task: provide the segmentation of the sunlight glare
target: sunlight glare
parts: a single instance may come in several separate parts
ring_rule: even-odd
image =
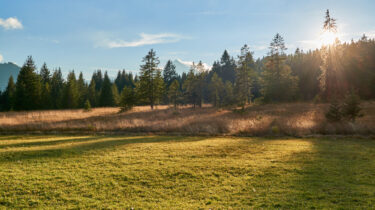
[[[321,45],[329,45],[334,43],[336,39],[337,38],[338,38],[337,34],[333,32],[325,31],[327,32],[322,33],[320,37],[320,41]]]

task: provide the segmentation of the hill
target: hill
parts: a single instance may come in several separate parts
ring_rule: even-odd
[[[18,74],[20,70],[20,67],[17,65],[11,62],[7,62],[9,63],[0,63],[0,89],[1,91],[5,89],[7,85],[9,77],[12,75],[15,81],[16,81]]]

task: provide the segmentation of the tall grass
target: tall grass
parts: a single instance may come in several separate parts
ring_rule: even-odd
[[[364,117],[359,119],[356,123],[350,123],[346,122],[333,124],[326,121],[324,114],[328,108],[327,104],[298,103],[255,105],[247,107],[244,113],[238,113],[231,110],[219,109],[208,106],[201,108],[182,107],[177,111],[167,106],[158,106],[157,109],[153,110],[146,106],[135,107],[133,110],[123,113],[119,113],[119,108],[98,108],[94,109],[90,112],[86,112],[82,110],[61,110],[0,113],[0,129],[3,133],[10,132],[23,132],[27,131],[50,132],[80,132],[84,131],[91,132],[119,132],[142,133],[160,133],[192,135],[290,135],[296,136],[300,135],[323,134],[375,134],[375,104],[367,101],[363,106]]]

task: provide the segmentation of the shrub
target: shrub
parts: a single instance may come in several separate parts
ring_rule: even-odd
[[[124,87],[123,91],[122,91],[120,104],[121,108],[121,112],[127,111],[132,109],[135,105],[136,101],[136,98],[135,93],[133,89],[129,87]]]
[[[86,100],[84,104],[84,110],[87,111],[91,111],[91,105],[89,100]]]
[[[360,100],[359,96],[356,94],[354,90],[352,90],[346,95],[344,103],[342,107],[342,114],[344,118],[352,122],[355,122],[356,118],[361,117],[364,115],[361,113]]]
[[[337,100],[335,100],[331,102],[328,112],[325,115],[326,119],[331,122],[337,122],[341,121],[342,117],[341,107]]]

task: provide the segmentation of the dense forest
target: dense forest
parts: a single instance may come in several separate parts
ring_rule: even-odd
[[[216,107],[238,106],[243,107],[250,103],[259,102],[268,103],[298,101],[305,101],[326,102],[343,98],[348,91],[355,91],[361,99],[367,100],[375,98],[375,40],[367,38],[365,34],[360,40],[342,43],[338,39],[333,43],[318,49],[305,52],[297,48],[295,52],[287,55],[283,37],[277,33],[271,42],[267,56],[254,60],[252,50],[247,44],[242,47],[239,55],[235,58],[229,55],[226,49],[220,59],[214,62],[211,70],[206,70],[201,62],[193,64],[189,72],[178,75],[172,62],[168,61],[163,70],[159,66],[159,60],[155,51],[151,49],[143,59],[139,74],[135,75],[124,70],[120,71],[114,81],[110,79],[107,73],[100,70],[95,71],[88,84],[81,73],[77,76],[72,70],[64,80],[61,69],[50,70],[44,63],[38,72],[31,56],[29,56],[21,69],[16,81],[10,76],[6,90],[0,93],[0,111],[19,110],[66,109],[119,106],[126,110],[136,105],[150,105],[152,109],[157,104],[172,104],[175,108],[179,105],[191,105],[195,107],[201,107],[203,103],[210,103]],[[324,30],[335,30],[335,23],[327,11],[326,21],[324,26]]]

